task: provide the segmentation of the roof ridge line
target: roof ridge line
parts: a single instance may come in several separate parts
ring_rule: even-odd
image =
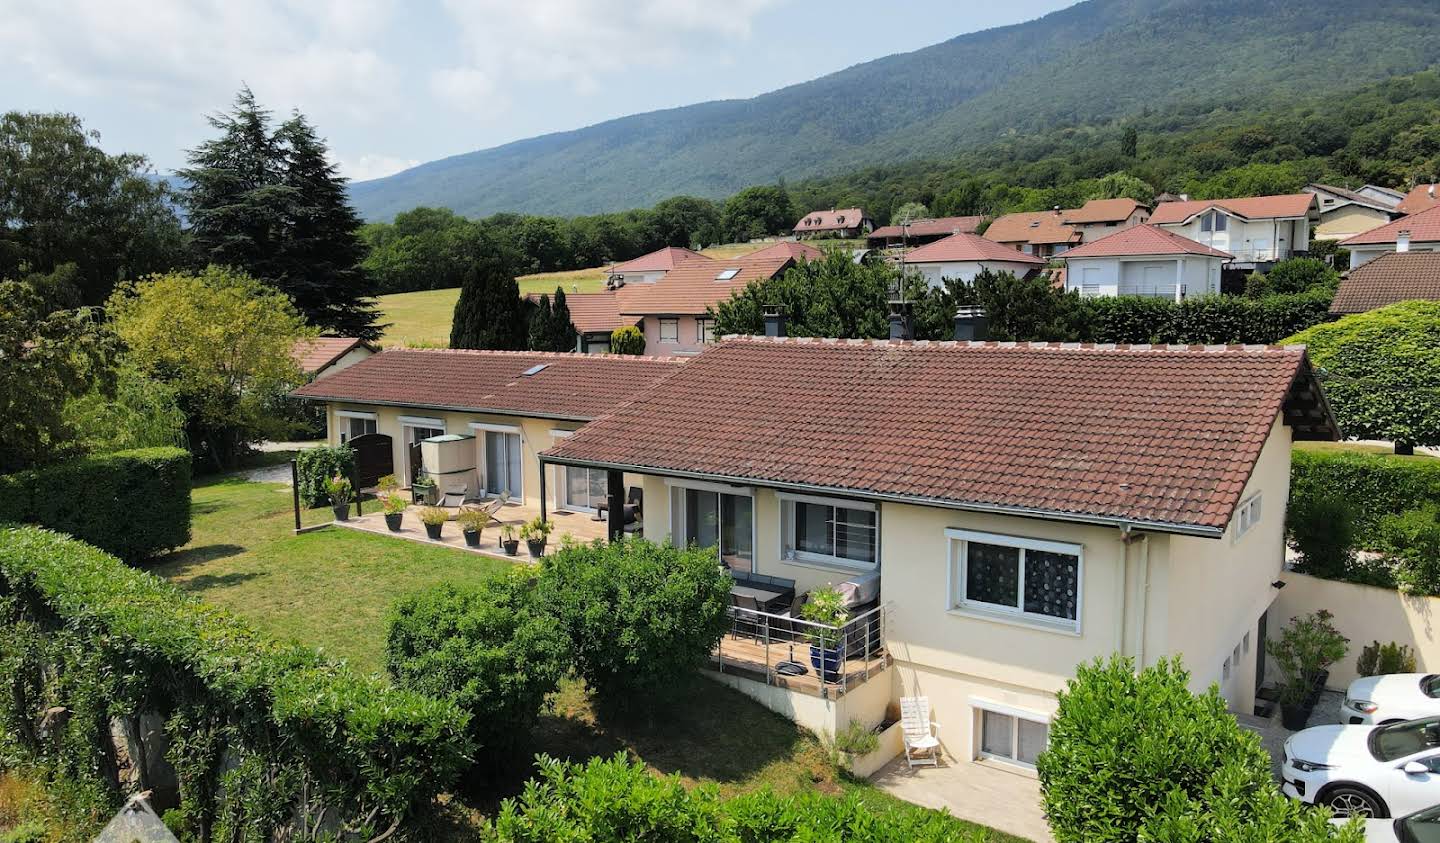
[[[393,346],[384,348],[378,353],[385,354],[406,352],[410,353],[488,356],[538,357],[557,359],[630,360],[649,361],[665,363],[683,363],[690,358],[680,357],[665,357],[650,355],[596,354],[576,352],[566,352],[496,349],[479,349],[424,347]]]

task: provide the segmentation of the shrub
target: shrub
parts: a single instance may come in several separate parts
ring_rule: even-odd
[[[1349,502],[1355,519],[1355,529],[1363,548],[1379,549],[1376,539],[1382,516],[1420,508],[1425,502],[1440,500],[1440,460],[1343,451],[1322,451],[1298,449],[1292,453],[1291,508],[1304,508],[1317,497],[1338,496]]]
[[[409,502],[402,493],[393,490],[392,492],[382,495],[380,499],[383,512],[388,515],[401,514],[408,508]]]
[[[1246,296],[1254,298],[1278,294],[1300,294],[1316,289],[1324,290],[1332,295],[1339,283],[1339,273],[1325,261],[1314,257],[1298,257],[1279,261],[1266,273],[1253,273],[1247,278]]]
[[[1395,583],[1404,593],[1417,595],[1440,596],[1440,504],[1428,503],[1421,508],[1382,517],[1376,530],[1376,543],[1384,554]]]
[[[480,532],[492,522],[492,516],[487,512],[476,509],[462,510],[457,516],[456,520],[461,526],[463,531],[470,532]]]
[[[319,507],[332,504],[325,486],[330,478],[337,476],[349,478],[354,476],[354,455],[352,449],[345,445],[333,446],[320,446],[301,450],[295,455],[301,504],[308,507]]]
[[[879,746],[879,736],[874,729],[869,727],[861,721],[852,719],[849,723],[834,736],[834,746],[838,751],[855,755],[865,755],[877,750]]]
[[[704,663],[729,627],[726,611],[729,601],[730,581],[717,563],[713,549],[681,549],[669,544],[658,545],[637,537],[611,543],[567,544],[545,559],[540,575],[540,604],[569,636],[577,670],[601,700],[615,707],[648,706],[658,703]]]
[[[1382,645],[1377,640],[1363,648],[1356,665],[1357,673],[1361,676],[1388,675],[1402,673],[1414,673],[1416,669],[1416,659],[1413,651],[1409,646],[1391,642]]]
[[[27,763],[44,765],[55,779],[85,786],[113,804],[120,794],[113,773],[106,775],[111,716],[132,724],[146,712],[167,712],[168,756],[181,782],[180,822],[213,823],[215,839],[272,839],[294,817],[314,819],[322,806],[328,819],[370,836],[397,825],[449,784],[468,760],[467,717],[451,703],[392,687],[377,677],[361,676],[307,648],[267,639],[223,612],[88,545],[34,527],[0,529],[0,652],[0,728]],[[69,710],[56,739],[33,739],[33,714],[55,706]]]
[[[345,506],[351,501],[353,489],[350,479],[344,476],[336,475],[326,480],[324,490],[332,506]]]
[[[1265,643],[1266,651],[1280,674],[1280,700],[1286,704],[1299,704],[1317,686],[1320,674],[1345,656],[1349,639],[1340,634],[1331,622],[1333,615],[1327,610],[1322,609],[1308,615],[1292,617],[1278,638],[1269,639]]]
[[[610,339],[610,350],[612,354],[631,355],[643,355],[646,345],[643,333],[634,326],[625,326],[612,331]]]
[[[1347,498],[1333,494],[1292,501],[1287,517],[1291,540],[1300,558],[1295,568],[1299,572],[1332,579],[1342,579],[1354,560],[1355,520],[1350,502]]]
[[[81,458],[76,460],[0,476],[0,521],[37,524],[72,535],[134,564],[186,544],[190,539],[191,454],[178,448],[151,448]]]
[[[1044,808],[1054,837],[1060,843],[1149,840],[1162,841],[1199,841],[1236,839],[1217,832],[1235,822],[1273,821],[1278,813],[1283,825],[1261,840],[1336,840],[1324,819],[1329,812],[1288,809],[1272,778],[1270,760],[1257,735],[1240,729],[1214,686],[1199,695],[1189,692],[1189,675],[1177,661],[1163,660],[1136,673],[1131,659],[1116,657],[1080,666],[1075,677],[1059,695],[1057,712],[1051,723],[1049,746],[1037,759]],[[1217,792],[1242,797],[1210,802]]]
[[[399,685],[428,695],[449,698],[470,715],[470,734],[481,748],[511,749],[523,742],[535,726],[547,694],[555,690],[569,666],[568,640],[549,617],[536,611],[530,575],[517,569],[467,589],[445,583],[405,598],[392,609],[388,623],[387,667]]]
[[[1134,296],[1079,299],[1081,338],[1094,342],[1204,344],[1247,343],[1270,344],[1327,319],[1332,293],[1323,288],[1300,294],[1266,296],[1258,299],[1233,296],[1193,296],[1178,304],[1164,299]]]
[[[441,507],[435,506],[425,506],[420,509],[419,514],[419,518],[423,524],[432,526],[445,524],[449,519],[449,515],[448,511]]]

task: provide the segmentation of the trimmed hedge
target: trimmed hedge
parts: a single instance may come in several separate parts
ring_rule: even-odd
[[[1326,320],[1333,293],[1325,288],[1305,293],[1267,296],[1259,299],[1225,295],[1191,297],[1180,303],[1153,297],[1101,297],[1079,300],[1086,340],[1105,343],[1254,344],[1272,344]]]
[[[354,478],[354,452],[348,445],[320,446],[301,450],[296,455],[296,467],[299,485],[299,494],[302,504],[309,507],[318,507],[331,504],[326,488],[326,481],[335,476]]]
[[[272,839],[298,817],[326,831],[374,836],[400,824],[435,797],[469,762],[468,717],[451,703],[393,687],[377,676],[362,676],[308,648],[269,640],[229,615],[89,545],[37,527],[0,527],[0,684],[0,757],[38,765],[71,791],[89,793],[97,807],[117,804],[121,795],[111,742],[112,718],[134,726],[143,714],[161,715],[170,742],[166,758],[178,774],[180,807],[173,819],[185,839]],[[67,713],[47,735],[36,729],[36,714],[59,707]],[[137,787],[155,786],[142,778]]]
[[[34,523],[71,535],[133,563],[182,546],[190,540],[191,518],[190,503],[192,455],[181,448],[159,447],[97,455],[0,476],[0,522]]]
[[[1337,496],[1349,502],[1353,508],[1358,541],[1363,547],[1375,548],[1380,521],[1385,516],[1420,508],[1426,503],[1440,501],[1440,460],[1358,452],[1296,449],[1292,454],[1291,509],[1303,511],[1308,502],[1328,496]]]

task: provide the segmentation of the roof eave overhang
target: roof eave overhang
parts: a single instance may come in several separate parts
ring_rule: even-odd
[[[816,493],[862,500],[926,506],[952,510],[1006,515],[1072,523],[1218,539],[1224,535],[1225,528],[1049,510],[974,502],[964,502],[918,496],[741,477],[652,466],[626,464],[561,457],[540,453],[540,465],[551,464],[583,468],[615,470],[678,479],[700,480],[748,487],[752,486],[803,493]]]
[[[562,421],[586,422],[593,421],[595,417],[570,414],[560,414],[522,410],[446,404],[403,402],[351,397],[305,395],[292,392],[288,397],[302,400],[329,403],[341,403],[460,412]]]

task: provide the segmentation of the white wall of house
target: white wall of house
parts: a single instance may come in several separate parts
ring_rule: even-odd
[[[913,269],[923,276],[931,287],[941,287],[944,280],[949,279],[970,282],[974,277],[987,268],[997,272],[1010,272],[1019,277],[1023,277],[1032,270],[1036,268],[1035,264],[1004,261],[965,261],[963,262],[932,262],[906,263],[907,269]]]
[[[1349,247],[1350,255],[1350,268],[1354,269],[1384,254],[1397,251],[1395,243],[1382,244],[1360,245]],[[1411,242],[1408,247],[1408,251],[1428,252],[1435,251],[1440,251],[1440,242]]]
[[[356,346],[328,366],[318,371],[315,375],[316,380],[321,379],[355,364],[373,355],[373,351],[364,346]]]
[[[1202,221],[1208,211],[1185,224],[1165,224],[1160,227],[1195,241],[1235,255],[1236,263],[1279,260],[1309,249],[1309,223],[1307,219],[1268,219],[1247,221],[1227,214],[1226,231],[1202,231]]]
[[[1219,293],[1222,258],[1190,255],[1181,257],[1157,256],[1075,258],[1067,259],[1066,290],[1076,290],[1083,296],[1146,295],[1174,300],[1176,296],[1176,284],[1182,285],[1186,297]]]

